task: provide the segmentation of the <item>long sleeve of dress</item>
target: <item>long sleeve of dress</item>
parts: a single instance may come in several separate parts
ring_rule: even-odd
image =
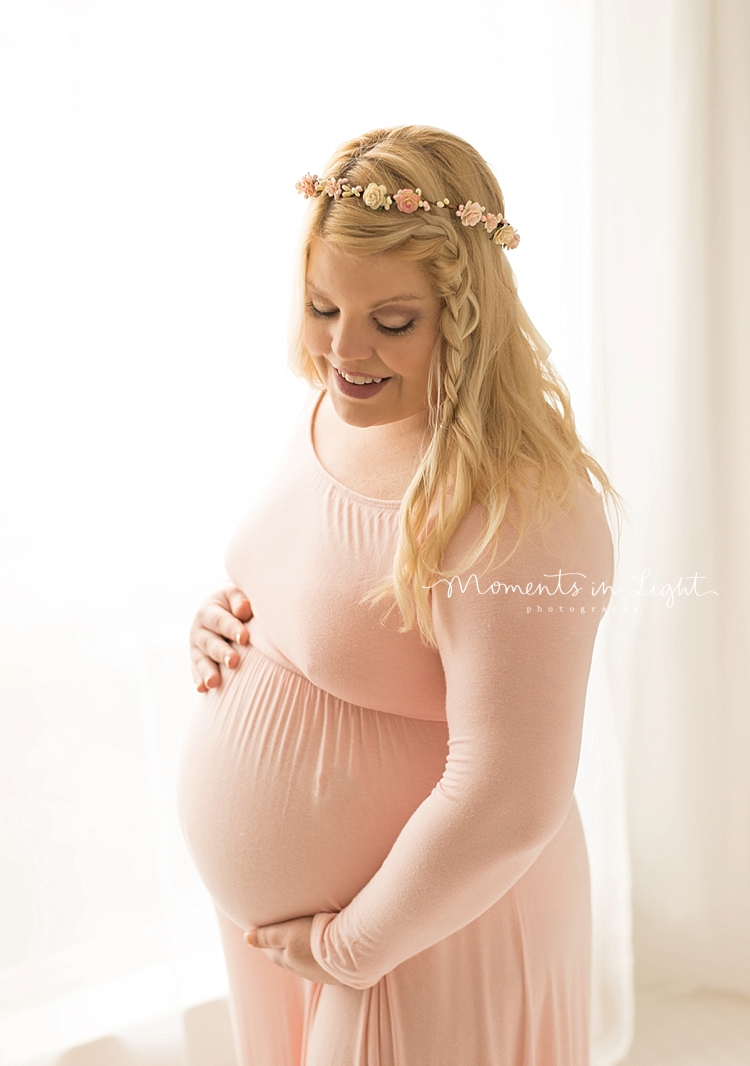
[[[320,911],[313,919],[310,948],[320,965],[345,985],[360,989],[371,987],[394,967],[472,922],[503,896],[528,869],[564,823],[571,805],[579,758],[585,696],[597,628],[610,597],[613,574],[612,542],[601,500],[589,482],[579,482],[580,519],[571,513],[556,515],[545,529],[527,535],[508,563],[499,564],[515,542],[517,530],[505,522],[492,547],[459,579],[434,585],[431,598],[436,637],[445,676],[449,750],[442,778],[405,824],[379,869],[345,908],[334,914]],[[443,561],[446,572],[458,563],[481,529],[483,510],[474,504],[449,544]]]

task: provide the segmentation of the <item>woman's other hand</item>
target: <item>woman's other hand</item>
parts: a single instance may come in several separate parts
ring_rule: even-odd
[[[251,946],[263,949],[265,954],[278,965],[290,970],[300,976],[314,982],[330,984],[342,984],[338,980],[321,967],[313,956],[310,944],[311,931],[313,916],[306,916],[263,927],[253,927],[245,933],[245,940]]]
[[[221,672],[217,664],[222,663],[232,670],[239,664],[240,656],[229,642],[245,645],[249,642],[249,634],[244,624],[253,616],[251,605],[244,593],[233,585],[228,585],[206,598],[198,609],[190,630],[190,649],[192,673],[198,692],[205,693],[210,688],[217,688],[221,683]]]

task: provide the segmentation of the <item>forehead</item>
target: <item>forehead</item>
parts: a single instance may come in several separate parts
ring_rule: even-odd
[[[432,294],[432,287],[429,279],[421,265],[388,253],[381,253],[360,257],[351,255],[336,246],[316,238],[311,245],[307,271],[307,286],[325,295],[365,297],[370,301],[377,299],[386,300],[393,296],[410,295],[421,298],[429,298]]]

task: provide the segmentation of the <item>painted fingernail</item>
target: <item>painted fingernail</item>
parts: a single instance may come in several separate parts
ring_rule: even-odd
[[[202,680],[207,689],[209,686],[210,675],[208,675]]]
[[[241,643],[242,637],[242,631],[238,631],[235,636],[235,640],[237,643]]]
[[[231,666],[230,665],[231,654],[227,654],[224,658],[224,662],[227,667]]]

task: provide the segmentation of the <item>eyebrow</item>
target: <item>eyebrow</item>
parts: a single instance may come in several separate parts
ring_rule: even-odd
[[[411,302],[416,301],[423,302],[426,297],[413,294],[404,294],[391,297],[372,306],[369,310],[377,310],[389,304]],[[326,299],[330,299],[313,285],[309,283],[308,287],[309,291]]]

